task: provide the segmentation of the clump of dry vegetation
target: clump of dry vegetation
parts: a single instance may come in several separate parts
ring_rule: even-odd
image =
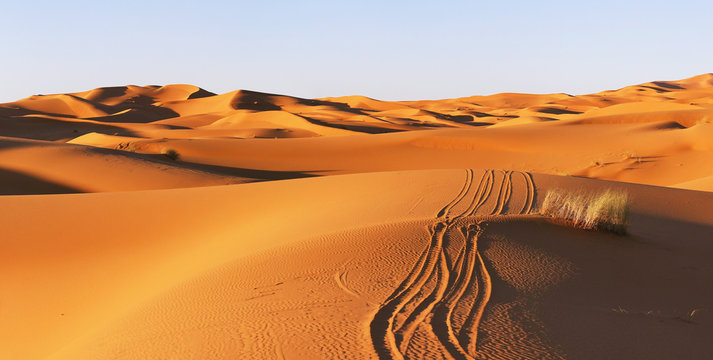
[[[540,210],[541,214],[555,218],[582,229],[596,229],[608,231],[618,234],[626,234],[628,222],[629,206],[629,197],[625,192],[610,190],[597,194],[591,194],[568,192],[560,189],[548,190]]]
[[[161,153],[170,159],[175,161],[178,160],[179,156],[178,152],[176,150],[169,148],[163,148],[161,151]]]

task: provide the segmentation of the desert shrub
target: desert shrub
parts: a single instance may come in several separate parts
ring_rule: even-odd
[[[625,234],[628,223],[629,205],[629,198],[625,192],[610,190],[597,194],[590,194],[574,192],[569,192],[559,189],[552,189],[546,195],[540,210],[541,215],[549,216],[583,229],[596,229],[608,231],[619,234]]]
[[[178,160],[179,156],[178,152],[176,150],[169,148],[163,148],[161,152],[161,153],[170,159],[175,161]]]

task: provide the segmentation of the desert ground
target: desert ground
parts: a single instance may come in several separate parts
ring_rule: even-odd
[[[658,81],[586,95],[509,93],[438,100],[382,101],[360,96],[311,99],[241,90],[218,95],[191,85],[105,87],[83,92],[33,96],[0,105],[0,359],[712,359],[713,351],[713,73],[676,81]],[[547,193],[556,190],[588,195],[611,191],[626,194],[628,211],[625,234],[581,227],[541,212]]]

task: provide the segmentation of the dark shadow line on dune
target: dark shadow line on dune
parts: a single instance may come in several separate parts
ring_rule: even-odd
[[[547,107],[537,110],[538,113],[542,113],[558,115],[566,114],[571,115],[582,114],[582,112],[565,109],[556,108],[552,107]]]
[[[63,139],[74,138],[93,132],[116,135],[138,137],[135,133],[129,130],[111,125],[77,121],[72,122],[33,116],[25,117],[8,117],[0,116],[0,136],[4,136],[27,139],[51,141]]]
[[[178,113],[168,108],[154,105],[156,100],[150,96],[142,95],[137,95],[118,104],[111,106],[105,105],[108,109],[104,111],[110,115],[105,116],[91,117],[87,119],[112,123],[147,123],[155,121],[178,117],[180,116]],[[128,113],[116,114],[127,110],[131,111]]]
[[[50,145],[55,145],[48,141],[30,139],[19,137],[7,136],[4,134],[0,134],[0,151],[3,150],[19,148]]]
[[[128,90],[128,86],[110,86],[106,87],[102,87],[91,90],[89,95],[94,95],[90,100],[88,95],[86,99],[97,102],[101,103],[107,99],[118,97],[125,95]]]
[[[90,146],[80,145],[72,145],[82,147],[96,154],[103,155],[121,156],[132,159],[149,162],[158,165],[167,165],[172,167],[203,172],[218,175],[237,177],[251,179],[256,181],[263,180],[280,180],[323,176],[319,173],[330,173],[334,170],[285,171],[254,169],[216,165],[184,161],[180,159],[180,152],[178,160],[171,160],[168,156],[161,154],[147,154],[115,149]]]
[[[200,89],[190,94],[187,99],[188,100],[194,99],[208,97],[215,96],[218,94],[209,91],[202,88],[198,88]]]
[[[685,88],[678,85],[666,83],[667,82],[655,81],[651,83],[655,84],[657,86],[668,89],[681,90],[685,90]]]
[[[308,117],[300,114],[294,114],[301,117],[311,123],[317,125],[334,128],[371,134],[377,134],[397,132],[401,132],[406,130],[400,129],[394,129],[378,127],[374,126],[362,125],[352,125],[333,123]]]
[[[469,111],[470,114],[478,118],[487,117],[497,117],[497,116],[483,112],[475,111]]]
[[[169,159],[164,155],[152,154],[134,154],[138,157],[153,162],[166,164],[177,167],[219,175],[237,177],[251,179],[257,181],[262,181],[281,180],[303,178],[316,177],[323,176],[318,173],[331,172],[328,170],[291,171],[268,170],[244,168],[226,166],[189,162],[181,160],[173,161]]]
[[[177,117],[180,115],[169,108],[154,105],[155,99],[145,95],[138,95],[114,105],[108,105],[95,101],[90,100],[70,94],[62,94],[68,97],[91,106],[106,113],[107,115],[80,117],[72,114],[56,113],[48,112],[40,110],[31,110],[18,105],[11,107],[0,107],[0,115],[17,117],[19,116],[34,115],[81,119],[100,121],[110,123],[123,123],[127,122],[136,123],[144,123]],[[127,114],[116,114],[130,109],[131,112]]]
[[[49,181],[37,177],[13,170],[0,168],[0,195],[31,195],[54,194],[83,193],[84,191],[74,188]]]
[[[231,105],[234,109],[263,111],[282,110],[281,106],[274,104],[275,98],[290,98],[294,100],[299,104],[311,107],[321,106],[330,107],[336,110],[348,112],[358,115],[371,116],[365,111],[369,110],[356,107],[352,107],[346,103],[314,99],[309,99],[286,95],[259,92],[250,90],[240,90],[240,93],[232,100]]]
[[[12,107],[0,107],[0,115],[8,117],[22,117],[28,115],[37,115],[44,116],[59,117],[75,119],[80,119],[74,115],[68,114],[54,113],[50,112],[38,111],[31,110],[23,107],[17,106]]]
[[[671,92],[671,90],[663,89],[658,87],[643,85],[640,86],[643,88],[647,88],[655,91],[658,93],[666,93]],[[639,91],[645,90],[643,89],[639,89]]]

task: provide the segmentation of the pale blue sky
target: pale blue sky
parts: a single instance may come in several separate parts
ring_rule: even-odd
[[[387,100],[431,99],[508,92],[584,94],[654,80],[674,80],[713,71],[713,1],[487,1],[165,1],[66,1],[3,1],[0,5],[0,102],[18,99],[33,94],[81,91],[103,86],[190,83],[218,93],[246,89],[308,97],[317,97],[359,94]]]

